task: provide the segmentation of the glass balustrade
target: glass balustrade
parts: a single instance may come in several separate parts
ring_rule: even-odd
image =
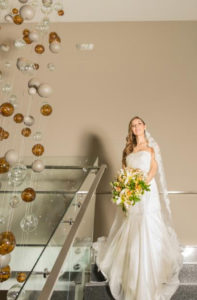
[[[92,182],[99,168],[97,158],[77,157],[45,157],[45,168],[43,172],[39,173],[33,172],[30,165],[31,159],[27,157],[18,167],[23,168],[17,171],[24,176],[16,178],[16,170],[11,170],[7,173],[1,174],[0,207],[0,224],[1,232],[7,231],[11,231],[14,235],[16,239],[16,247],[11,253],[11,260],[9,264],[11,271],[10,278],[0,283],[0,299],[38,299],[39,295],[43,288],[59,254],[66,240],[85,199]],[[81,222],[80,223],[79,232],[75,234],[65,262],[62,266],[54,291],[53,299],[55,294],[63,295],[79,293],[80,300],[80,285],[83,284],[89,264],[90,254],[90,247],[93,235],[94,207],[95,197],[93,195]],[[26,187],[32,187],[36,193],[36,199],[28,204],[21,199],[21,193]],[[28,278],[23,282],[19,282],[25,276]]]

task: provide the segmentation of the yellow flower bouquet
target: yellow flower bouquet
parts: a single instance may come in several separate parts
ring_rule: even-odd
[[[150,184],[146,183],[147,174],[140,169],[136,169],[127,167],[120,169],[114,181],[110,182],[110,184],[112,187],[112,202],[119,206],[121,206],[123,211],[127,212],[130,206],[135,204],[141,200],[141,196],[143,195],[145,191],[150,191]]]

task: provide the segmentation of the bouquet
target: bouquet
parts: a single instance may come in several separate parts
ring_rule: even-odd
[[[147,174],[140,169],[136,169],[127,167],[120,169],[114,181],[110,182],[110,184],[112,187],[112,202],[122,207],[122,210],[126,213],[131,205],[134,205],[141,200],[141,196],[143,195],[145,191],[150,191],[150,184],[147,184],[145,181],[147,177]]]

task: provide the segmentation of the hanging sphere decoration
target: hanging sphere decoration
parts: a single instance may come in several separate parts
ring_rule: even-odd
[[[35,214],[31,214],[29,215],[23,216],[25,217],[21,220],[20,225],[21,229],[25,232],[31,232],[35,230],[37,228],[38,224],[38,220],[37,216],[33,215]]]
[[[52,109],[51,105],[47,104],[45,104],[41,107],[40,111],[42,115],[47,116],[51,115],[52,111]]]
[[[9,164],[4,157],[0,157],[0,174],[1,174],[5,173],[9,171],[9,166],[10,168]]]
[[[39,39],[39,34],[35,29],[33,32],[32,30],[29,34],[29,37],[32,42],[37,42]]]
[[[25,297],[25,291],[22,290],[21,293],[20,291],[21,289],[21,285],[17,284],[16,284],[12,286],[11,286],[7,293],[7,300],[13,300],[18,299],[19,293],[20,292],[20,298],[20,299],[24,299]]]
[[[13,14],[18,14],[19,12],[17,8],[13,8],[12,11]]]
[[[39,44],[35,46],[35,52],[38,54],[42,54],[45,50],[44,46],[40,44]]]
[[[25,20],[32,20],[35,14],[35,11],[33,7],[29,5],[25,5],[20,8],[20,13],[21,17]]]
[[[7,102],[3,103],[0,107],[0,111],[2,115],[8,117],[12,115],[14,111],[14,107],[11,103]]]
[[[24,128],[21,130],[21,134],[25,137],[29,137],[31,134],[31,129],[29,128]]]
[[[51,52],[55,54],[59,53],[59,52],[61,48],[61,46],[59,42],[55,41],[54,41],[50,43],[49,48]]]
[[[13,149],[9,150],[5,153],[5,158],[7,162],[8,162],[11,167],[13,165],[18,161],[19,157],[18,152]]]
[[[35,199],[36,195],[36,193],[34,189],[30,188],[27,188],[21,193],[21,197],[23,201],[27,202],[31,202]]]
[[[29,37],[28,35],[24,35],[23,37],[23,41],[24,40],[26,44],[31,44],[32,42]]]
[[[1,126],[0,128],[0,141],[3,140],[4,136],[3,138],[4,130]]]
[[[41,83],[43,84],[39,84],[41,85],[39,86],[37,91],[38,91],[39,96],[46,98],[48,98],[52,93],[52,89],[50,85],[46,83]]]
[[[16,114],[15,114],[13,118],[16,123],[22,123],[24,119],[24,118],[23,114],[19,113],[18,113]]]
[[[39,69],[39,64],[38,63],[34,63],[34,69],[37,70]]]
[[[0,282],[3,282],[9,279],[11,274],[10,268],[11,267],[7,265],[6,267],[0,268]]]
[[[22,17],[20,16],[22,15],[15,15],[13,18],[13,22],[17,25],[21,25],[23,22],[24,21]]]
[[[37,93],[37,89],[35,87],[32,87],[28,88],[28,94],[31,95],[35,95]]]
[[[11,259],[11,255],[9,254],[5,254],[7,255],[0,255],[0,269],[1,269],[9,265]]]
[[[9,132],[8,131],[4,131],[3,134],[3,138],[6,139],[9,137]]]
[[[32,153],[36,156],[41,156],[43,154],[44,150],[44,146],[40,144],[35,144],[32,148]]]
[[[62,9],[60,10],[58,10],[58,14],[59,16],[63,16],[64,14],[64,10]]]
[[[0,233],[0,254],[3,255],[10,253],[15,248],[16,244],[16,242],[15,237],[13,233],[9,231],[4,232]]]
[[[13,184],[14,186],[18,186],[23,183],[23,182],[25,179],[27,173],[27,169],[25,165],[21,163],[18,163],[13,166],[12,167],[9,172],[8,175],[9,180],[10,184]]]
[[[17,275],[17,281],[21,283],[25,281],[27,277],[26,273],[22,272],[19,272]]]
[[[39,160],[35,160],[32,164],[32,169],[34,172],[38,172],[39,173],[43,171],[45,166],[44,165],[43,161]]]
[[[27,126],[32,126],[33,125],[35,121],[34,117],[30,115],[31,116],[25,116],[24,119],[24,124]]]
[[[29,35],[30,32],[29,29],[28,30],[27,28],[23,30],[23,35],[25,36]]]
[[[13,208],[14,208],[18,207],[21,202],[22,202],[20,198],[19,199],[18,195],[14,195],[10,198],[9,203],[9,205]]]
[[[41,141],[42,139],[42,133],[38,131],[34,133],[36,134],[33,135],[34,140],[37,141]]]
[[[40,84],[40,82],[38,78],[33,78],[29,80],[28,83],[28,87],[33,87],[38,88]]]

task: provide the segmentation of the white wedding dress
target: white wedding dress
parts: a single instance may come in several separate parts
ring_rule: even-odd
[[[117,208],[116,216],[109,233],[108,237],[101,237],[93,244],[96,254],[96,263],[98,268],[109,282],[109,286],[114,299],[119,300],[169,300],[177,289],[179,284],[178,274],[182,266],[183,260],[181,253],[181,248],[178,243],[175,232],[170,234],[162,218],[159,194],[157,184],[154,177],[150,182],[151,191],[145,192],[141,201],[137,203],[129,209],[128,217],[125,216],[120,207]],[[142,150],[137,152],[130,153],[126,158],[126,163],[128,167],[139,168],[147,172],[150,170],[151,154],[149,151]]]

